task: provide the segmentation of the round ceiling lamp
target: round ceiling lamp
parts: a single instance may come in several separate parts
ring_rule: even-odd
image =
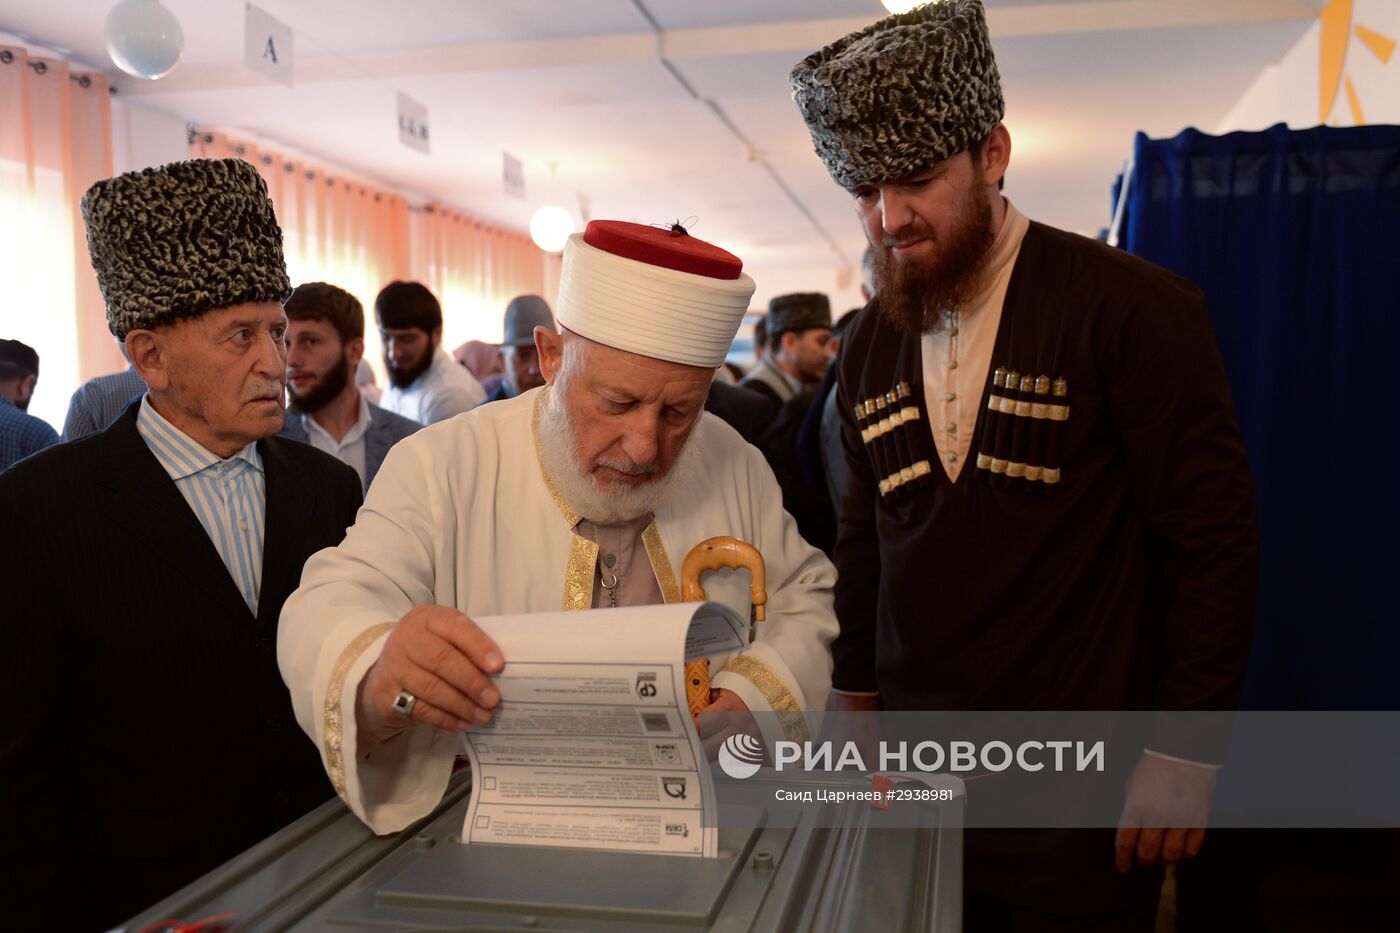
[[[914,8],[930,1],[928,0],[881,0],[884,7],[892,14],[900,14],[908,12]]]
[[[107,15],[104,28],[106,49],[113,62],[123,71],[135,77],[154,80],[168,74],[179,62],[184,46],[183,32],[174,14],[157,0],[121,0]]]
[[[538,209],[532,217],[529,226],[530,235],[535,244],[543,251],[552,253],[562,251],[569,237],[575,230],[575,222],[573,217],[565,208],[555,205],[547,205]]]

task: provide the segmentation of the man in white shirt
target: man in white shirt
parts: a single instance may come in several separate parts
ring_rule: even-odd
[[[442,311],[437,298],[421,283],[395,280],[383,288],[376,299],[375,314],[384,348],[384,361],[390,385],[384,392],[381,401],[384,408],[425,425],[436,423],[470,410],[485,400],[486,393],[478,381],[442,348]]]
[[[421,424],[375,406],[361,391],[350,375],[357,370],[364,352],[362,304],[353,295],[329,283],[317,282],[298,286],[283,307],[288,318],[287,382],[290,407],[281,435],[329,453],[356,470],[363,488],[367,489],[393,444],[417,431]]]

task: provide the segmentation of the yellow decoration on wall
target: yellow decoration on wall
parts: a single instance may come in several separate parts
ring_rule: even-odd
[[[1332,109],[1340,85],[1345,62],[1353,9],[1353,0],[1331,0],[1320,13],[1321,29],[1319,82],[1319,108],[1318,123],[1324,123]]]
[[[1319,67],[1319,123],[1325,123],[1334,106],[1338,92],[1344,86],[1354,125],[1364,125],[1365,120],[1358,93],[1350,77],[1344,75],[1350,37],[1353,33],[1352,22],[1355,0],[1331,0],[1319,14],[1321,29]],[[1355,36],[1384,64],[1388,64],[1397,44],[1395,39],[1385,36],[1358,24],[1354,30]]]
[[[1360,126],[1365,124],[1365,118],[1352,80],[1349,76],[1344,79],[1345,89],[1354,124]]]
[[[1396,40],[1384,36],[1362,26],[1357,26],[1354,33],[1383,64],[1388,64],[1390,59],[1396,48],[1397,44]]]

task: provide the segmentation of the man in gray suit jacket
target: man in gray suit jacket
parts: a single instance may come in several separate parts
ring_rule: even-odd
[[[352,376],[364,353],[364,316],[361,303],[351,294],[333,285],[319,282],[299,285],[283,307],[288,319],[287,383],[290,406],[281,435],[330,453],[356,470],[366,491],[392,445],[422,427],[418,423],[375,406],[362,396]]]

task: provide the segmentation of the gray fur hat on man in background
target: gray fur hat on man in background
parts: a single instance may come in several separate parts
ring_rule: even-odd
[[[810,55],[793,69],[790,78],[795,100],[810,131],[816,152],[835,181],[846,190],[911,176],[985,138],[1004,116],[1004,101],[981,0],[943,0],[885,18]]]
[[[819,328],[832,328],[832,319],[829,298],[823,293],[791,293],[770,298],[766,319],[768,339],[771,343],[784,333]]]
[[[198,159],[125,174],[97,182],[82,196],[81,205],[91,261],[105,302],[109,329],[120,340],[133,330],[155,327],[215,310],[250,302],[284,301],[291,292],[282,246],[282,236],[265,183],[253,165],[240,159]]]

